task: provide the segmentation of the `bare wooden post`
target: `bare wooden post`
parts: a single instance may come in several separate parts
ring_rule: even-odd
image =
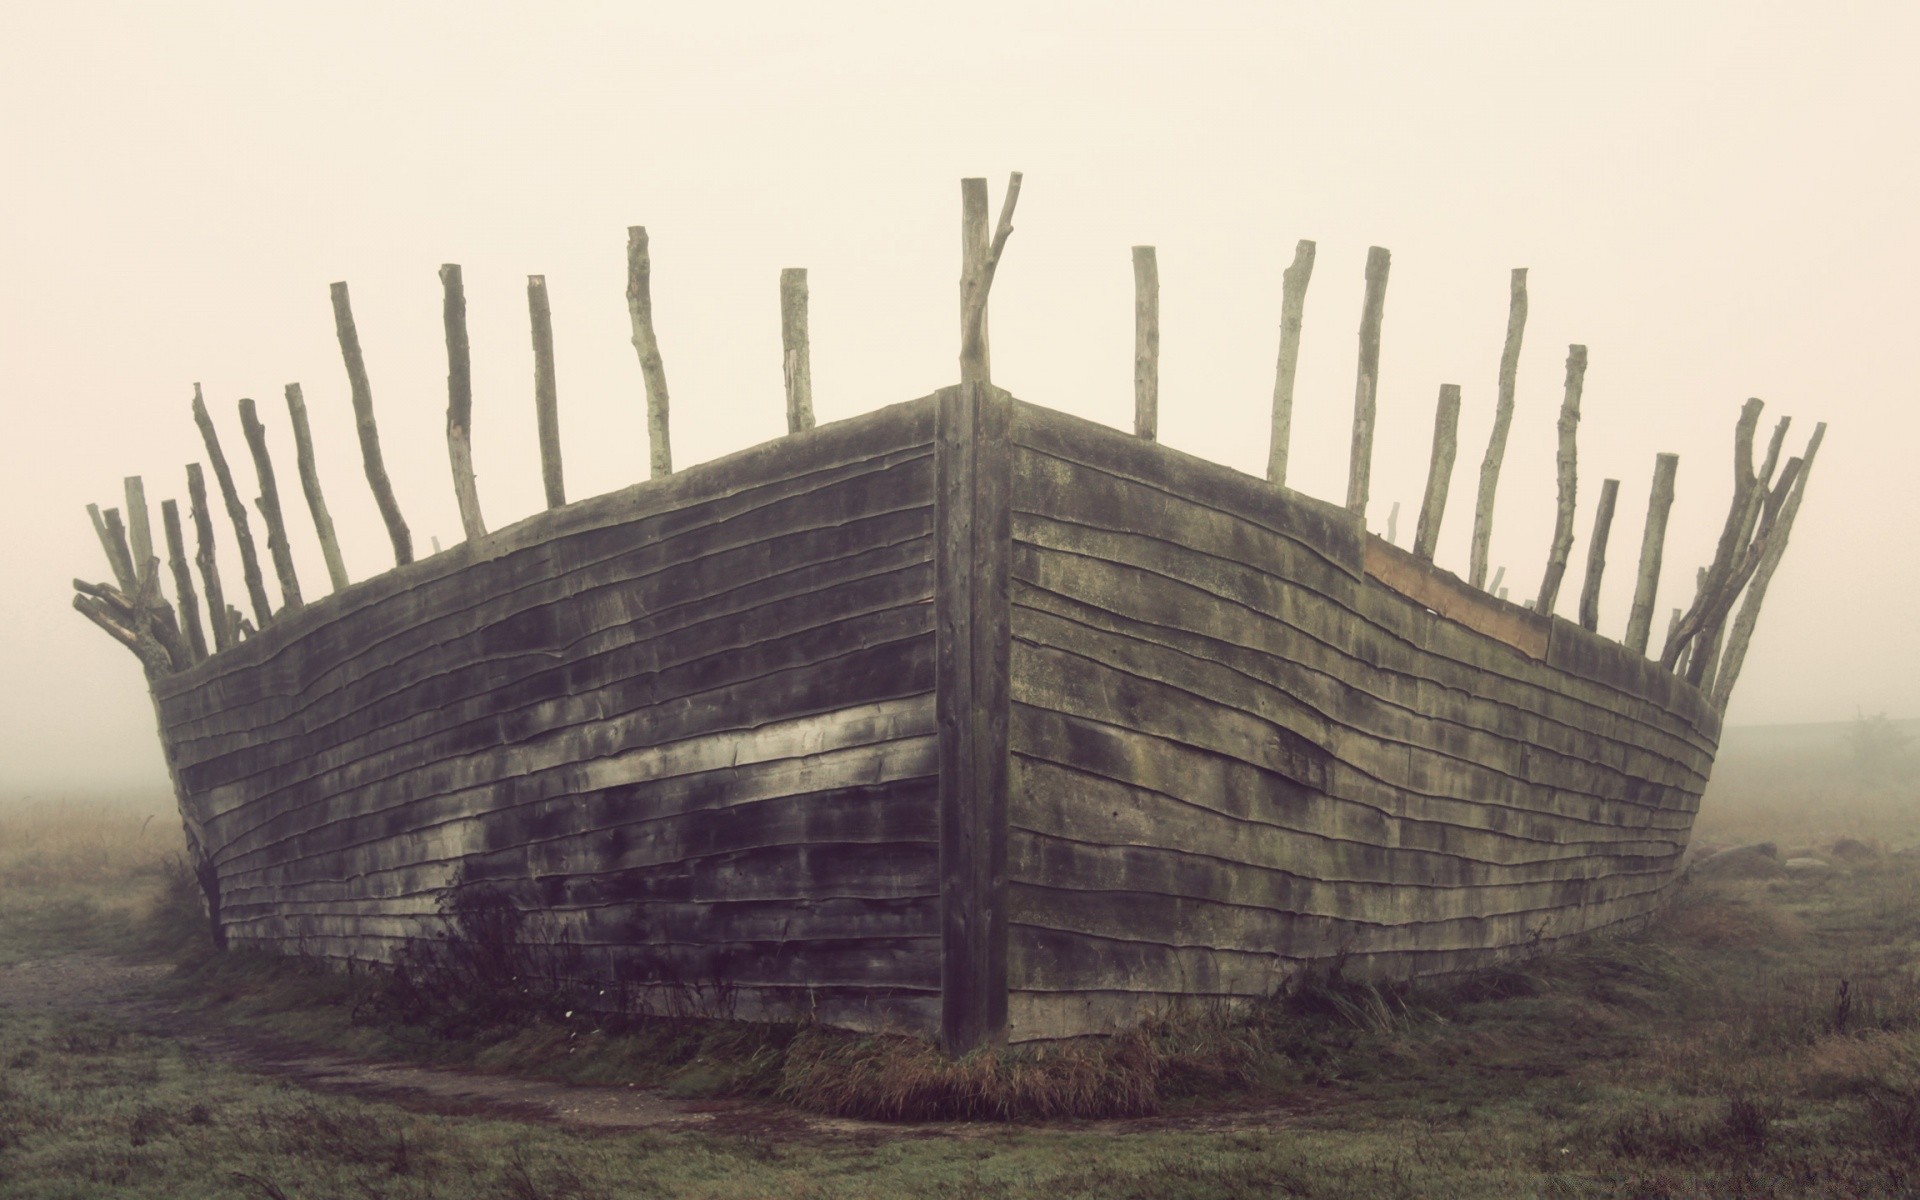
[[[1670,453],[1657,454],[1646,523],[1640,557],[1636,589],[1629,617],[1624,644],[1635,653],[1645,653],[1650,637],[1652,619],[1657,593],[1667,521],[1673,498],[1678,456]]]
[[[633,343],[639,360],[646,392],[651,477],[663,477],[673,472],[669,436],[669,398],[663,363],[653,325],[650,290],[650,258],[647,232],[644,226],[633,226],[629,228],[627,294]]]
[[[195,663],[207,657],[206,641],[200,624],[199,606],[193,583],[191,570],[185,552],[181,521],[176,500],[168,499],[162,502],[162,517],[171,573],[173,577],[179,605],[179,617]]]
[[[1618,494],[1619,480],[1606,478],[1603,483],[1588,551],[1585,579],[1579,605],[1579,624],[1589,631],[1597,631],[1599,595],[1605,564],[1606,549]]]
[[[1283,274],[1283,296],[1280,343],[1275,378],[1269,462],[1269,480],[1277,485],[1284,485],[1289,452],[1292,405],[1305,298],[1315,260],[1316,242],[1303,239],[1297,242],[1293,261]]]
[[[789,434],[812,429],[815,424],[812,399],[808,318],[809,295],[807,270],[803,268],[786,268],[781,271],[780,282],[783,370]]]
[[[1686,640],[1696,634],[1719,589],[1733,570],[1746,545],[1739,532],[1746,512],[1763,486],[1757,484],[1752,458],[1754,439],[1763,402],[1753,397],[1747,401],[1736,424],[1734,444],[1734,478],[1730,505],[1711,565],[1700,572],[1695,599],[1689,612],[1670,631],[1660,656],[1663,667],[1677,668]]]
[[[484,537],[486,530],[478,499],[473,467],[471,443],[472,392],[470,354],[462,273],[459,264],[443,264],[438,273],[443,286],[443,317],[448,360],[448,405],[446,431],[455,494],[466,538],[471,541]]]
[[[554,347],[550,308],[544,275],[528,275],[527,289],[535,370],[534,383],[537,426],[546,501],[550,509],[565,506],[565,497],[558,421]]]
[[[226,648],[231,642],[226,614],[227,610],[215,555],[214,536],[202,472],[199,464],[193,463],[186,466],[190,505],[190,515],[196,530],[196,560],[207,599],[208,623],[212,632],[216,651]]]
[[[1823,421],[1817,425],[1801,460],[1799,471],[1769,533],[1740,610],[1728,632],[1712,689],[1712,700],[1724,711],[1741,670],[1770,581],[1779,565],[1826,427]]]
[[[1376,245],[1369,248],[1366,270],[1366,288],[1359,337],[1359,348],[1347,508],[1364,518],[1369,493],[1371,455],[1377,396],[1380,338],[1385,293],[1390,266],[1390,252]]]
[[[1388,517],[1386,538],[1389,543],[1398,546],[1397,525],[1401,505],[1400,501],[1396,500],[1392,503]]]
[[[1158,307],[1159,286],[1156,249],[1151,246],[1135,246],[1132,250],[1135,291],[1135,353],[1134,360],[1135,434],[1149,442],[1157,439],[1159,380],[1158,362],[1160,337]]]
[[[1572,548],[1577,494],[1577,432],[1588,349],[1583,345],[1570,345],[1566,366],[1565,391],[1558,422],[1556,522],[1541,590],[1535,607],[1540,613],[1552,615]]]
[[[105,556],[116,581],[123,592],[129,594],[137,589],[131,558],[126,546],[117,510],[108,510],[112,515],[111,525],[96,504],[88,504],[87,509]]]
[[[1457,426],[1461,404],[1461,390],[1458,384],[1443,384],[1439,389],[1429,473],[1412,549],[1416,557],[1426,561],[1433,559],[1446,504],[1457,451]]]
[[[141,565],[154,556],[154,546],[151,533],[150,515],[144,493],[143,480],[138,476],[130,476],[123,479],[131,560],[136,569],[136,576]]]
[[[348,376],[366,477],[389,533],[397,566],[413,562],[411,538],[385,469],[372,404],[370,386],[350,306],[347,283],[334,282],[330,290],[338,338]]]
[[[332,589],[338,591],[346,587],[349,581],[334,529],[318,476],[308,417],[300,383],[287,383],[284,390],[296,448],[296,462],[303,490],[322,550]]]
[[[201,433],[235,533],[240,552],[245,586],[258,623],[263,627],[272,621],[272,610],[264,586],[246,509],[240,499],[198,384],[195,384],[193,414]]]
[[[240,421],[254,461],[261,492],[256,505],[267,528],[268,547],[282,591],[285,608],[292,609],[302,608],[303,601],[293,561],[266,439],[266,432],[256,413],[254,402],[249,397],[239,401]]]
[[[1511,272],[1509,318],[1500,366],[1495,416],[1480,474],[1470,557],[1469,583],[1480,587],[1486,577],[1492,521],[1498,480],[1513,414],[1517,369],[1528,309],[1526,285],[1527,268],[1516,268]]]
[[[1002,207],[990,241],[987,234],[987,194],[985,178],[962,179],[963,216],[962,220],[961,333],[960,371],[963,382],[990,383],[990,351],[988,329],[988,302],[991,285],[1012,228],[1012,220],[1022,181],[1021,172],[1011,172]]]
[[[1496,593],[1501,600],[1506,598],[1505,590],[1501,586],[1506,569],[1503,565],[1496,571],[1492,582],[1487,591]]]

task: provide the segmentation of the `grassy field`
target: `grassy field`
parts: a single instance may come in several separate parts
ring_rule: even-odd
[[[0,963],[85,947],[121,953],[156,945],[183,965],[173,985],[213,1017],[300,1032],[359,1051],[613,1083],[646,1082],[688,1095],[789,1095],[818,1109],[961,1095],[1036,1112],[1086,1093],[1133,1088],[1128,1105],[1157,1119],[911,1126],[833,1136],[798,1135],[777,1125],[728,1133],[607,1133],[427,1112],[305,1090],[225,1065],[89,1013],[0,1010],[0,1196],[417,1197],[1101,1197],[1725,1197],[1920,1196],[1920,857],[1897,852],[1920,844],[1920,792],[1909,773],[1856,777],[1846,759],[1769,740],[1725,760],[1698,826],[1699,843],[1776,842],[1776,856],[1699,870],[1654,929],[1442,986],[1381,990],[1332,980],[1238,1016],[1192,1012],[1090,1047],[945,1065],[907,1047],[804,1029],[753,1030],[692,1024],[584,1025],[531,1009],[505,1021],[416,1007],[369,983],[193,949],[182,936],[172,819],[114,805],[0,806]],[[1783,859],[1823,855],[1832,869],[1785,870]]]

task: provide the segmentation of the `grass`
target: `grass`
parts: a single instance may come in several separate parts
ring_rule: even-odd
[[[448,983],[420,974],[409,985],[192,947],[198,901],[128,812],[74,810],[99,828],[61,830],[61,813],[1,814],[0,864],[0,952],[14,958],[88,946],[122,951],[143,939],[184,964],[173,985],[209,1013],[368,1053],[593,1082],[655,1084],[682,1096],[770,1096],[823,1111],[893,1119],[937,1115],[1002,1119],[959,1136],[916,1130],[832,1137],[763,1132],[610,1134],[405,1111],[383,1103],[309,1093],[195,1058],[174,1041],[139,1036],[100,1020],[0,1010],[0,1197],[116,1194],[259,1197],[596,1196],[1306,1197],[1477,1196],[1613,1197],[1920,1196],[1920,858],[1886,852],[1920,840],[1913,791],[1830,793],[1812,816],[1754,784],[1709,798],[1701,841],[1778,840],[1782,858],[1851,837],[1875,849],[1831,873],[1703,880],[1685,886],[1653,929],[1456,981],[1385,988],[1331,977],[1247,1010],[1191,1009],[1108,1038],[951,1060],[910,1039],[863,1037],[816,1027],[590,1017],[530,993],[519,1010],[436,1012],[418,1001]],[[1067,1119],[1094,1112],[1178,1117],[1116,1129]],[[1777,771],[1773,787],[1806,786]]]

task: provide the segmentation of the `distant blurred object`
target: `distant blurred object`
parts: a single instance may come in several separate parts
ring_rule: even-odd
[[[1861,782],[1879,787],[1894,784],[1909,774],[1913,765],[1910,750],[1914,737],[1900,728],[1882,711],[1869,716],[1859,712],[1847,732],[1846,738],[1853,770]]]

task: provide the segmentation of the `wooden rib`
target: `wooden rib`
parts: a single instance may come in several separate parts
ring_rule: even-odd
[[[1585,579],[1579,604],[1579,624],[1586,629],[1594,632],[1598,626],[1600,589],[1606,561],[1605,555],[1618,494],[1619,480],[1606,478],[1603,483],[1588,550]]]
[[[651,266],[647,232],[644,226],[630,226],[629,230],[627,296],[633,343],[642,373],[647,399],[647,421],[651,477],[658,478],[670,475],[673,471],[670,441],[669,398],[664,367],[653,323],[650,284]]]
[[[815,426],[812,395],[810,360],[808,275],[806,268],[787,268],[782,270],[780,278],[781,318],[784,381],[788,433],[799,433]]]
[[[240,553],[245,587],[259,625],[263,627],[272,621],[272,610],[264,585],[247,511],[239,496],[216,431],[203,399],[200,388],[196,383],[193,401],[193,414],[200,431],[235,534]]]
[[[534,364],[534,383],[536,418],[546,501],[549,509],[562,507],[566,504],[557,408],[556,367],[550,306],[544,275],[529,275],[527,285]]]
[[[1381,324],[1390,265],[1390,252],[1376,245],[1369,248],[1366,270],[1366,286],[1360,330],[1347,508],[1364,519],[1370,488],[1370,471],[1377,398]]]
[[[1809,440],[1790,493],[1779,510],[1765,549],[1758,562],[1739,613],[1728,632],[1725,649],[1718,665],[1712,693],[1713,703],[1724,711],[1742,668],[1767,590],[1782,558],[1826,425],[1821,422]]]
[[[1458,446],[1457,428],[1461,402],[1461,389],[1457,384],[1442,384],[1437,405],[1428,479],[1418,520],[1412,551],[1420,559],[1432,562],[1444,513]]]
[[[191,517],[196,531],[196,561],[207,598],[208,623],[212,632],[215,651],[223,650],[233,643],[232,627],[217,565],[214,535],[202,471],[198,462],[186,466]]]
[[[332,590],[343,590],[349,582],[333,524],[320,484],[308,418],[301,385],[296,382],[286,384],[284,392],[296,449],[296,463],[306,501],[320,543]]]
[[[144,493],[143,480],[138,476],[130,476],[123,480],[126,507],[127,531],[132,562],[136,570],[154,556],[154,545],[151,532],[150,514]]]
[[[1289,451],[1294,388],[1305,299],[1315,259],[1316,242],[1303,239],[1297,242],[1292,263],[1283,273],[1283,296],[1280,341],[1275,377],[1268,473],[1269,481],[1277,485],[1285,485]]]
[[[268,546],[282,592],[285,609],[296,610],[304,605],[292,556],[263,423],[259,421],[253,400],[244,397],[239,403],[240,422],[253,459],[261,492],[255,503],[267,528]]]
[[[177,502],[171,498],[162,502],[162,517],[169,562],[179,605],[179,619],[186,635],[193,662],[203,661],[209,652],[200,622],[198,599],[193,585],[191,569],[185,552],[182,528]]]
[[[131,594],[136,588],[131,556],[125,542],[124,530],[120,523],[117,509],[109,509],[114,516],[110,525],[96,504],[88,504],[87,510],[113,575],[122,592]]]
[[[1739,532],[1750,507],[1757,515],[1760,497],[1755,490],[1764,490],[1765,485],[1758,482],[1753,465],[1754,438],[1764,402],[1751,397],[1743,406],[1735,430],[1732,492],[1729,508],[1712,562],[1702,571],[1693,603],[1681,621],[1671,629],[1660,656],[1663,667],[1675,668],[1687,641],[1699,632],[1722,587],[1728,580],[1748,545]]]
[[[961,310],[961,340],[960,365],[962,382],[990,383],[990,352],[988,324],[988,301],[997,266],[1012,231],[1012,219],[1022,182],[1021,172],[1012,172],[1004,195],[1002,209],[990,240],[987,233],[987,194],[985,178],[963,178]]]
[[[1516,268],[1511,272],[1509,317],[1499,372],[1495,415],[1480,473],[1470,556],[1469,582],[1478,588],[1486,579],[1492,524],[1498,481],[1514,410],[1517,369],[1528,311],[1526,268]]]
[[[1549,615],[1553,613],[1572,547],[1577,495],[1577,432],[1585,371],[1587,366],[1587,348],[1583,345],[1570,345],[1567,361],[1564,398],[1558,421],[1558,447],[1556,457],[1557,491],[1556,520],[1541,589],[1534,607],[1536,611]]]
[[[401,513],[385,468],[372,402],[370,385],[351,309],[347,283],[335,281],[330,289],[337,335],[349,380],[351,396],[366,477],[390,537],[397,566],[411,563],[414,557],[410,532]]]
[[[1151,246],[1134,246],[1132,252],[1135,293],[1134,411],[1134,431],[1136,436],[1148,441],[1157,441],[1159,385],[1159,287],[1156,249]]]
[[[1639,561],[1636,588],[1629,616],[1624,643],[1630,651],[1645,654],[1650,638],[1654,607],[1657,595],[1667,521],[1674,496],[1674,484],[1679,456],[1669,453],[1657,454]]]
[[[466,540],[475,542],[486,534],[474,476],[471,439],[472,397],[471,364],[462,273],[459,264],[443,264],[438,273],[443,286],[443,318],[448,361],[448,403],[446,433],[454,489]]]

